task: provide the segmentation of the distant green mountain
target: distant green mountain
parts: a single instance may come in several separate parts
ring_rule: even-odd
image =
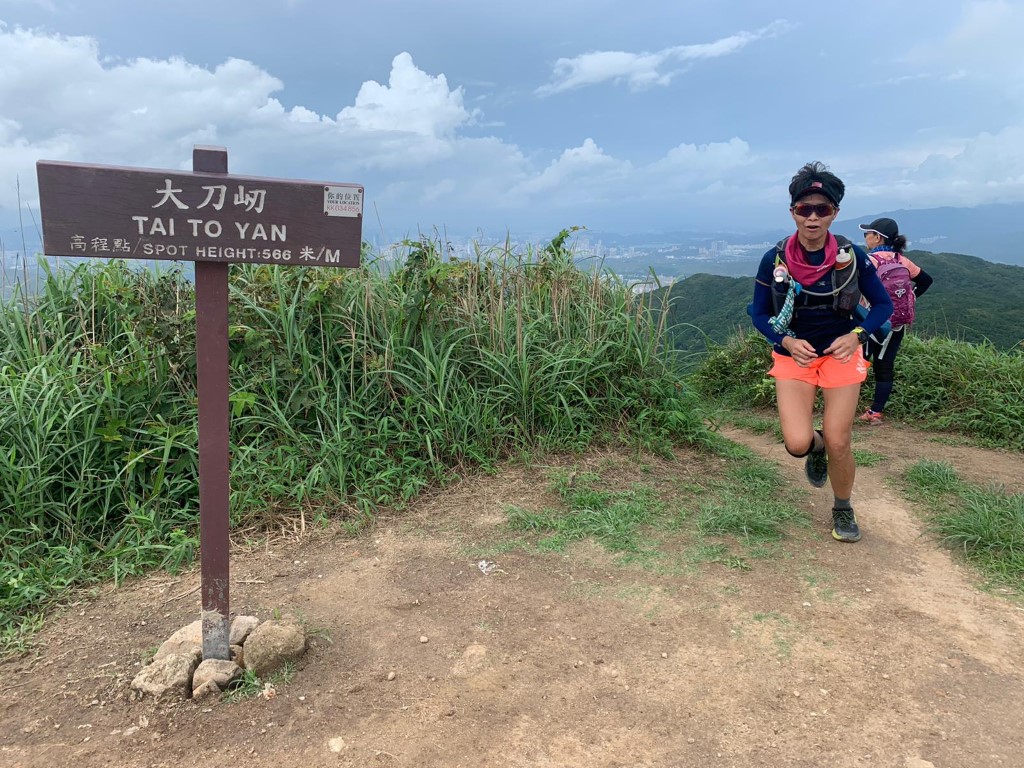
[[[1024,267],[996,264],[969,255],[909,251],[906,255],[934,278],[934,284],[917,305],[917,316],[913,332],[921,336],[942,336],[973,343],[988,341],[1001,350],[1024,349]],[[684,361],[705,351],[708,340],[723,342],[738,329],[748,330],[752,325],[745,309],[753,294],[753,277],[735,278],[698,274],[655,292],[655,305],[670,301],[668,326],[675,347]]]
[[[739,330],[748,330],[752,325],[745,309],[752,297],[753,277],[736,278],[705,274],[696,274],[688,278],[656,291],[653,298],[658,308],[664,300],[669,301],[667,327],[675,348],[685,362],[695,363],[694,358],[706,352],[708,342],[722,343]]]
[[[935,283],[919,302],[914,330],[922,336],[944,336],[974,343],[989,340],[997,349],[1006,350],[1016,347],[1024,350],[1024,267],[992,263],[976,257],[958,254],[909,251],[906,255],[935,278]]]

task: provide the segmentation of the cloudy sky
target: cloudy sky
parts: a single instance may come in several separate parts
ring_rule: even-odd
[[[842,218],[892,209],[1024,200],[1024,3],[1017,0],[860,0],[855,3],[730,0],[615,1],[603,0],[371,0],[357,4],[321,0],[0,0],[0,221],[8,229],[17,218],[17,196],[35,211],[35,162],[40,159],[188,170],[195,143],[225,146],[233,173],[365,184],[367,197],[364,233],[381,232],[389,239],[443,227],[454,233],[501,232],[531,236],[578,224],[603,233],[727,228],[735,232],[787,225],[788,179],[805,160],[826,161],[849,185]]]

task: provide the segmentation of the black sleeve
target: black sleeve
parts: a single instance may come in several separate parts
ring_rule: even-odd
[[[933,278],[922,269],[917,276],[913,279],[914,285],[914,293],[917,298],[923,295],[933,282]]]

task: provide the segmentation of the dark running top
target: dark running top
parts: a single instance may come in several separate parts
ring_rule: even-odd
[[[853,318],[838,314],[832,309],[833,299],[831,295],[819,297],[804,294],[797,299],[797,308],[789,328],[798,338],[808,341],[821,356],[837,337],[850,333],[858,325],[870,334],[878,331],[893,312],[892,302],[876,273],[876,269],[860,246],[853,245],[858,271],[858,284],[861,292],[871,306],[866,318],[859,322]],[[774,246],[762,256],[755,282],[753,300],[749,310],[755,327],[774,345],[775,352],[789,356],[781,345],[783,336],[772,329],[768,321],[775,313],[772,298],[773,274],[777,250]],[[826,273],[822,279],[806,288],[817,293],[825,293],[832,290],[831,273]],[[808,264],[819,265],[824,262],[825,254],[823,249],[806,253]]]

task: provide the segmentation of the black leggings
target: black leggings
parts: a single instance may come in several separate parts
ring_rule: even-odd
[[[873,366],[875,377],[875,388],[871,410],[879,413],[883,411],[893,388],[894,380],[894,361],[903,339],[905,332],[905,327],[892,331],[880,341],[876,341],[874,336],[870,337],[866,347],[865,356],[873,361]]]

